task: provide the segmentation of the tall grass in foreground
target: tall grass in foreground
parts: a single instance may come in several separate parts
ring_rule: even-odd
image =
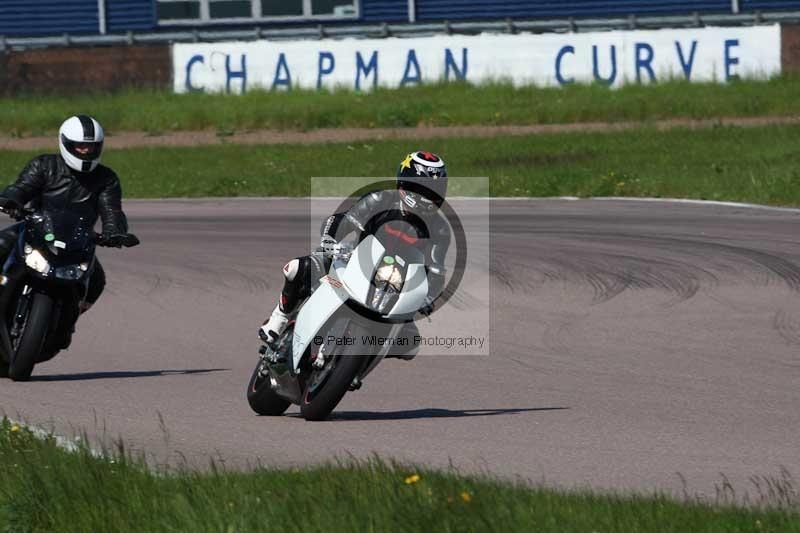
[[[82,444],[72,454],[57,447],[54,438],[41,439],[4,419],[0,424],[0,531],[92,532],[209,531],[371,531],[390,532],[427,531],[680,532],[800,532],[797,502],[780,498],[766,502],[774,506],[747,508],[723,504],[679,503],[661,496],[643,497],[557,491],[388,463],[379,460],[343,465],[284,470],[262,468],[249,473],[227,472],[216,467],[205,473],[187,471],[153,472],[121,448],[98,455]]]
[[[97,117],[110,133],[121,131],[143,131],[158,133],[181,130],[215,130],[221,133],[259,129],[286,129],[301,130],[348,127],[394,127],[472,125],[540,124],[597,121],[644,121],[668,118],[698,118],[800,115],[800,77],[787,75],[766,81],[742,81],[726,84],[673,81],[648,86],[632,85],[613,90],[599,85],[575,85],[563,88],[516,87],[506,83],[473,86],[465,84],[436,84],[398,89],[380,89],[366,94],[343,90],[321,92],[297,90],[289,92],[252,91],[244,95],[204,94],[174,94],[168,91],[130,91],[113,94],[89,94],[40,96],[34,95],[0,98],[0,135],[22,136],[55,132],[65,117],[77,113],[90,113]]]

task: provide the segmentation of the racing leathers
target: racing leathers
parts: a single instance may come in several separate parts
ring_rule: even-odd
[[[19,175],[15,183],[11,184],[1,193],[0,197],[10,200],[21,206],[31,203],[33,209],[47,211],[59,211],[68,210],[83,217],[93,225],[100,217],[103,235],[125,234],[128,230],[127,219],[121,207],[121,186],[117,176],[110,168],[100,165],[90,172],[79,172],[69,168],[60,154],[50,154],[39,156],[30,161]],[[96,302],[103,290],[105,283],[105,273],[98,259],[90,281],[85,301],[87,307]],[[17,241],[21,225],[15,224],[0,232],[0,260],[4,262]]]
[[[332,255],[337,251],[338,246],[349,234],[356,233],[358,243],[369,235],[375,235],[389,249],[396,250],[402,256],[402,249],[409,247],[415,248],[423,254],[428,278],[428,294],[425,305],[419,310],[422,314],[429,314],[433,311],[435,300],[441,296],[445,285],[445,259],[451,239],[449,223],[439,210],[423,218],[405,211],[398,190],[385,190],[366,194],[345,212],[332,214],[326,221],[322,230],[321,246],[311,255],[293,259],[284,266],[285,281],[278,305],[262,328],[261,335],[264,340],[275,342],[285,328],[289,315],[296,311],[300,303],[310,296],[318,281],[330,268]],[[398,346],[387,356],[410,360],[415,357],[418,349],[415,342],[409,342],[402,346]],[[401,337],[413,340],[419,334],[414,322],[408,322],[400,333]]]

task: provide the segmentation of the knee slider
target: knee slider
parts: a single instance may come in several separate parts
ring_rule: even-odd
[[[283,272],[285,277],[287,281],[294,281],[297,276],[301,266],[300,259],[293,259],[286,264],[283,268]]]

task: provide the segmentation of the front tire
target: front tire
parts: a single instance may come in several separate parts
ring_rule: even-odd
[[[308,421],[322,421],[327,419],[342,399],[361,370],[365,362],[365,350],[359,343],[343,347],[342,354],[332,354],[334,361],[327,363],[336,365],[316,390],[312,390],[314,377],[313,373],[304,393],[301,406],[301,414]],[[348,337],[356,339],[361,338],[361,329],[351,323],[351,327],[348,331]]]
[[[44,345],[54,307],[54,300],[49,296],[42,293],[34,293],[27,320],[9,366],[9,377],[14,381],[29,381],[35,365]]]
[[[262,367],[265,363],[259,362],[254,371],[248,385],[247,398],[251,409],[258,414],[264,416],[281,416],[288,408],[292,403],[277,395],[272,388],[268,374],[262,377]]]

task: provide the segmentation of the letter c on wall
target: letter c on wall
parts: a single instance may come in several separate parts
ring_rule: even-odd
[[[575,53],[575,49],[572,45],[568,45],[561,48],[561,49],[557,55],[555,63],[555,73],[557,81],[561,85],[566,85],[575,82],[574,76],[566,80],[562,75],[561,68],[563,58],[567,53],[574,55]]]
[[[191,57],[186,65],[186,75],[185,88],[187,92],[205,92],[205,89],[201,87],[195,87],[191,82],[191,77],[192,69],[195,63],[199,63],[204,64],[204,57],[198,54]]]

